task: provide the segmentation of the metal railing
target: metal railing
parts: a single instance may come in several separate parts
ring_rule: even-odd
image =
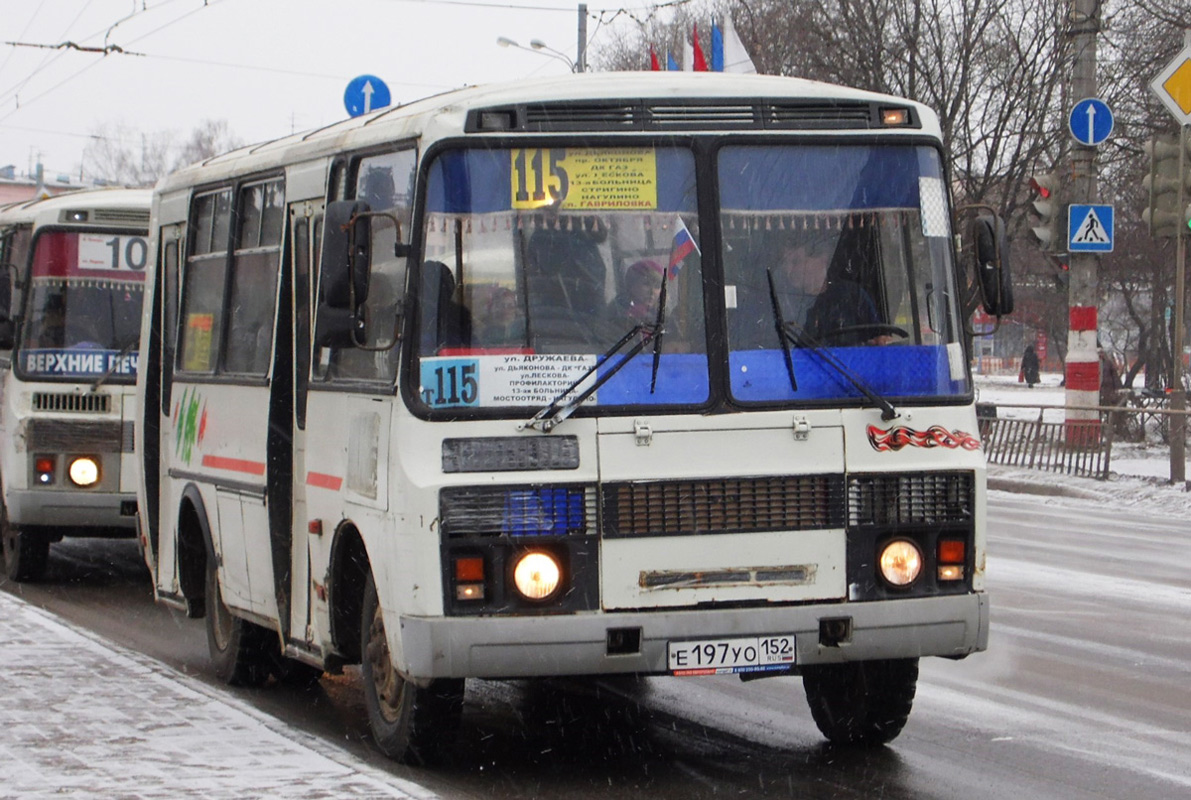
[[[1166,399],[1157,393],[1129,392],[1122,394],[1119,406],[1071,406],[1002,403],[997,405],[977,403],[977,415],[982,442],[988,463],[1035,469],[1104,480],[1108,477],[1114,441],[1145,441],[1148,428],[1164,442],[1168,442],[1170,421],[1175,415],[1188,416],[1191,412],[1177,412],[1168,408]],[[1062,419],[1049,421],[1045,419],[1046,411],[1064,412],[1069,410],[1096,411],[1100,416],[1099,420],[1073,421]],[[1037,419],[1006,418],[998,415],[998,408],[1019,408],[1038,409]]]
[[[1067,421],[1049,422],[1043,419],[1045,408],[1040,408],[1037,419],[1016,419],[993,416],[978,416],[979,427],[987,461],[991,463],[1048,471],[1103,480],[1108,478],[1112,444],[1112,425],[1102,425],[1098,420],[1071,422]]]

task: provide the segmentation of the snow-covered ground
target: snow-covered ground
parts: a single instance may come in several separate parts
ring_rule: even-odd
[[[1170,485],[1170,452],[1167,446],[1155,440],[1145,443],[1114,442],[1110,463],[1111,477],[1106,481],[1078,478],[1036,470],[989,465],[990,484],[994,487],[1010,482],[1055,492],[1055,503],[1107,502],[1117,507],[1132,507],[1143,513],[1191,513],[1191,496],[1183,485]],[[1044,413],[1047,421],[1060,421],[1064,418],[1065,390],[1060,386],[1062,375],[1054,373],[1042,373],[1039,384],[1032,389],[1017,381],[1017,375],[980,375],[975,378],[978,402],[996,404],[999,417],[1026,419],[1036,419],[1041,405],[1056,407]],[[1191,477],[1191,461],[1187,461],[1186,475]]]

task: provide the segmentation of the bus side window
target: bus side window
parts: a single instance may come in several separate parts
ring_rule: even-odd
[[[173,368],[176,343],[176,331],[178,311],[178,294],[179,244],[176,238],[168,238],[174,229],[170,228],[162,228],[160,237],[163,242],[162,255],[162,285],[164,289],[163,307],[164,311],[161,332],[161,350],[162,386],[161,390],[162,414],[169,415],[171,407],[170,388],[172,384]]]
[[[311,324],[313,317],[313,310],[311,286],[311,220],[292,210],[292,244],[294,279],[293,291],[295,338],[294,364],[295,368],[295,413],[297,428],[305,429],[307,390],[311,366]],[[316,227],[320,219],[316,218]]]
[[[231,190],[225,189],[194,198],[189,252],[182,280],[180,349],[178,367],[182,372],[215,373],[222,331],[228,237],[231,203]]]
[[[398,352],[394,335],[406,284],[406,257],[395,255],[395,244],[408,244],[411,230],[413,192],[417,159],[415,150],[408,148],[359,159],[355,173],[354,199],[366,202],[372,212],[384,212],[396,217],[397,223],[387,216],[371,217],[371,267],[369,295],[365,304],[365,346],[377,349],[341,348],[316,354],[315,377],[392,382],[395,377]]]
[[[242,187],[239,198],[239,221],[229,280],[228,324],[225,365],[227,372],[262,376],[267,372],[271,358],[278,272],[284,216],[284,189],[281,179]]]

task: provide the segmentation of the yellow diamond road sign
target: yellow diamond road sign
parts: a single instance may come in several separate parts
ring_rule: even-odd
[[[1180,125],[1191,124],[1191,47],[1187,47],[1174,58],[1150,84],[1151,88],[1171,113]]]

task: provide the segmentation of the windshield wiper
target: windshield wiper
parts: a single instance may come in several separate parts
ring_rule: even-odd
[[[772,270],[768,267],[766,271],[774,323],[777,335],[783,354],[785,365],[792,389],[796,393],[798,389],[785,324],[775,286]]]
[[[830,366],[846,379],[881,411],[881,419],[886,422],[897,418],[900,414],[889,401],[875,391],[856,374],[852,371],[831,351],[806,333],[804,329],[792,322],[786,322],[782,330],[784,334],[783,341],[787,338],[798,346],[809,350],[818,356],[822,362]],[[785,351],[789,360],[789,351],[787,345]]]
[[[655,334],[653,338],[653,355],[651,371],[650,393],[654,395],[662,350],[662,341],[664,333],[665,313],[667,297],[667,289],[668,277],[667,270],[662,270],[662,282],[659,294],[659,306],[654,326]]]
[[[122,358],[123,359],[139,341],[139,334],[134,338],[124,345],[113,359],[104,374],[91,384],[90,392],[94,393],[113,375]]]
[[[590,367],[549,403],[528,421],[520,424],[517,429],[534,428],[548,433],[567,418],[585,401],[625,366],[653,340],[661,334],[660,328],[652,324],[643,323],[634,326]],[[642,338],[628,350],[626,354],[601,377],[585,390],[567,402],[562,402],[566,397],[610,359],[618,353],[639,333]],[[657,352],[655,348],[655,360]]]

